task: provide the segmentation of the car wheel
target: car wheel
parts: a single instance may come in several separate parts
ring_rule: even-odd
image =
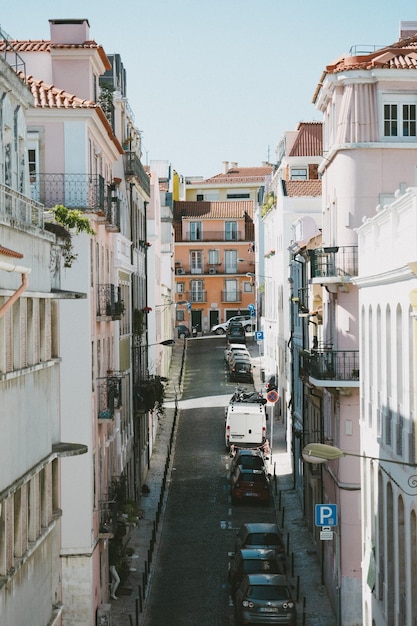
[[[216,328],[215,334],[219,335],[223,335],[225,332],[222,328],[218,328],[217,330]]]

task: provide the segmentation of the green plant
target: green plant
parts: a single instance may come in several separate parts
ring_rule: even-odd
[[[135,308],[133,313],[132,328],[133,334],[136,336],[141,337],[144,331],[145,325],[145,314],[143,310]]]
[[[91,226],[89,219],[83,215],[81,211],[67,208],[63,205],[56,205],[52,210],[57,224],[53,225],[49,224],[48,230],[65,239],[62,248],[64,263],[64,267],[70,268],[78,255],[73,250],[73,245],[72,238],[73,234],[77,235],[83,232],[90,235],[95,235],[95,232]],[[59,230],[59,226],[64,227]]]

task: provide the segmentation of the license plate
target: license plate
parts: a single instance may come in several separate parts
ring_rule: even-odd
[[[261,607],[259,610],[259,612],[266,613],[276,613],[278,612],[278,608],[274,607]]]

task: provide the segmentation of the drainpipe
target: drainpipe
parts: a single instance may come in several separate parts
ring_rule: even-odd
[[[27,289],[28,285],[28,279],[27,275],[30,273],[31,269],[26,267],[21,266],[17,266],[9,263],[4,262],[0,262],[0,270],[10,272],[14,272],[21,273],[22,277],[22,284],[15,292],[0,308],[0,318],[4,315],[20,297],[23,292]]]

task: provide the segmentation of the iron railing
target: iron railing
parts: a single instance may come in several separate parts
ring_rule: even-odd
[[[201,291],[188,291],[183,293],[184,299],[188,301],[188,302],[197,303],[202,303],[207,302],[207,291],[203,290]]]
[[[101,212],[105,213],[105,188],[103,176],[97,175],[83,174],[51,173],[41,173],[34,175],[30,185],[32,198],[42,203],[48,208],[52,208],[58,205],[63,205],[69,209],[76,209],[82,211]]]
[[[98,420],[109,420],[113,419],[115,409],[120,408],[122,404],[122,393],[121,378],[116,376],[106,376],[108,377],[98,379]]]
[[[120,297],[121,293],[119,288],[112,284],[99,284],[97,287],[97,317],[111,317],[114,319],[119,319],[124,310],[124,305]]]
[[[125,151],[123,158],[125,175],[127,177],[133,177],[137,180],[144,191],[148,195],[150,195],[150,179],[143,166],[138,156],[135,152],[131,151]]]
[[[40,203],[16,191],[5,185],[0,184],[0,213],[24,224],[37,226],[43,229],[44,223],[44,215],[45,207]]]
[[[305,350],[300,353],[300,374],[320,380],[337,381],[359,381],[359,350],[346,351],[338,350],[326,350],[322,351],[314,350],[310,352]]]
[[[331,278],[332,277],[349,277],[358,275],[358,246],[341,246],[337,247],[327,247],[316,249],[310,251],[311,266],[312,278],[323,277]]]
[[[221,294],[221,299],[222,303],[242,302],[242,293],[241,289],[236,291],[222,291]]]
[[[249,238],[245,237],[245,233],[239,231],[231,233],[227,233],[222,231],[209,231],[205,229],[198,233],[196,233],[193,231],[188,231],[185,235],[185,241],[194,242],[198,243],[198,242],[221,241],[227,242],[228,241],[232,242],[243,241],[249,241]]]

